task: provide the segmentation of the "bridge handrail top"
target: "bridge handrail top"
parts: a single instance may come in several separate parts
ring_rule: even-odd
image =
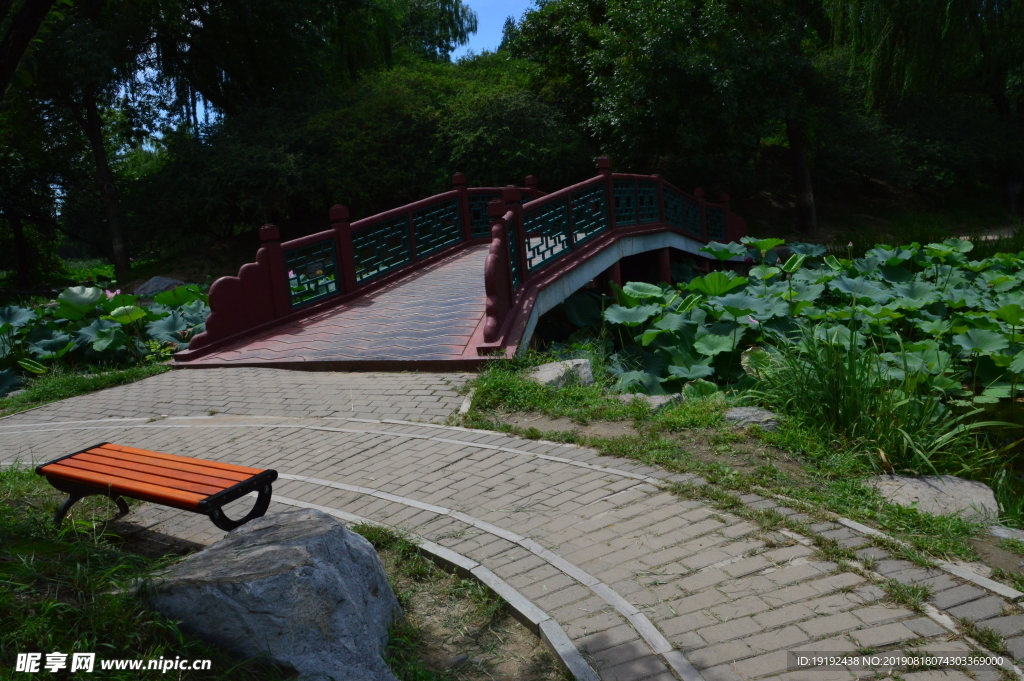
[[[663,180],[663,184],[665,188],[668,188],[696,202],[700,200],[703,200],[705,206],[715,208],[726,208],[725,204],[720,202],[710,201],[705,197],[698,198],[693,193],[680,189],[668,182]]]
[[[420,210],[442,202],[457,198],[459,196],[459,192],[455,190],[450,191],[429,197],[425,199],[379,213],[359,220],[351,223],[351,230],[353,231],[402,216],[406,214]]]
[[[287,241],[280,244],[281,248],[286,251],[295,249],[334,239],[334,230],[326,230]]]
[[[528,204],[528,210],[539,208],[548,203],[552,203],[565,198],[578,191],[587,187],[604,181],[604,176],[597,176],[581,182],[537,198],[524,203],[524,207]]]

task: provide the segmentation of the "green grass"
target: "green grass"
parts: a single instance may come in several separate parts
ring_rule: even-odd
[[[52,513],[61,497],[38,476],[24,469],[0,470],[0,659],[12,663],[18,652],[96,652],[98,672],[100,659],[178,657],[212,660],[212,671],[180,672],[180,679],[284,679],[278,669],[252,662],[240,663],[221,651],[180,630],[175,623],[145,608],[130,586],[167,562],[149,559],[118,549],[113,537],[104,533],[100,519],[110,514],[109,502],[93,498],[80,503],[59,532],[52,527]],[[109,679],[154,679],[167,678],[156,670],[102,672]]]
[[[923,612],[925,602],[931,595],[931,589],[928,585],[912,584],[904,584],[895,579],[889,578],[880,585],[885,592],[888,599],[894,603],[904,606],[917,612]]]
[[[991,652],[998,653],[1004,653],[1006,649],[1004,637],[991,628],[979,626],[972,620],[968,618],[957,618],[956,621],[959,628],[966,636],[971,637]]]
[[[14,396],[0,399],[0,416],[4,416],[40,406],[45,404],[104,389],[133,382],[168,371],[170,367],[164,364],[153,364],[136,366],[120,369],[113,369],[99,373],[85,373],[58,366],[53,367],[48,373],[32,379],[26,384],[24,392]]]

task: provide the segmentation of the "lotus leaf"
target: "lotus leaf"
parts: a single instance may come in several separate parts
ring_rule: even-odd
[[[724,262],[738,256],[742,256],[746,254],[746,249],[743,245],[734,243],[724,244],[712,241],[706,246],[701,248],[700,251],[709,253],[717,259]]]
[[[0,398],[4,397],[22,385],[22,379],[16,372],[11,369],[0,370]]]
[[[691,381],[708,377],[714,374],[714,369],[707,363],[697,363],[684,367],[685,366],[669,365],[668,372],[672,378],[681,379],[687,381]]]
[[[98,352],[115,351],[125,346],[128,342],[129,338],[125,332],[119,327],[112,327],[103,329],[97,332],[95,338],[92,343],[92,349]]]
[[[732,272],[715,271],[708,274],[703,277],[699,277],[690,282],[686,288],[697,291],[707,296],[720,296],[732,290],[748,283],[748,279],[736,275]]]
[[[814,258],[823,256],[827,253],[827,249],[823,245],[795,242],[788,244],[789,251],[796,254],[805,255],[811,258]]]
[[[19,329],[38,317],[32,309],[12,305],[0,308],[0,327],[9,326],[14,329]]]
[[[147,314],[146,309],[136,306],[127,306],[114,309],[107,318],[124,325],[130,324],[136,321],[146,318]]]
[[[848,295],[857,299],[862,299],[866,298],[877,303],[884,303],[891,299],[891,294],[885,291],[861,277],[853,278],[842,276],[832,281],[829,285],[832,289]]]
[[[734,342],[732,337],[710,333],[699,336],[694,343],[694,349],[701,354],[711,357],[716,356],[721,353],[730,351],[734,349]]]
[[[641,282],[629,282],[623,286],[623,292],[639,300],[643,300],[648,298],[661,297],[664,295],[664,291],[659,287],[652,284]]]
[[[763,281],[767,281],[781,272],[780,268],[776,267],[770,267],[764,264],[762,264],[755,267],[751,268],[749,274]]]
[[[622,324],[630,327],[637,326],[645,322],[661,311],[661,307],[657,305],[647,305],[630,308],[624,307],[620,305],[611,305],[604,311],[604,319],[609,322],[615,324]]]
[[[984,329],[974,328],[963,334],[954,335],[952,340],[961,347],[965,355],[971,355],[975,354],[986,355],[997,353],[1009,347],[1009,343],[1003,334]]]

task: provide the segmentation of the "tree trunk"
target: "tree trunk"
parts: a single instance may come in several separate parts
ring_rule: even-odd
[[[131,278],[131,265],[127,246],[122,232],[119,215],[119,198],[105,148],[103,133],[103,122],[99,114],[95,97],[88,95],[85,100],[86,117],[84,123],[85,132],[89,140],[96,167],[96,181],[104,206],[107,220],[108,234],[111,244],[112,259],[117,283],[124,286]]]
[[[19,287],[28,288],[32,285],[32,271],[31,262],[28,244],[24,234],[23,224],[20,216],[16,215],[5,215],[6,218],[11,227],[13,233],[16,262],[16,280]]]
[[[817,221],[816,210],[808,157],[808,149],[805,123],[799,119],[787,118],[785,122],[789,144],[792,156],[794,188],[797,204],[797,223],[798,231],[803,234],[815,233],[817,229]]]
[[[18,11],[11,19],[6,32],[0,39],[0,101],[6,93],[24,55],[28,50],[42,23],[56,0],[26,0]],[[0,3],[6,5],[6,9],[0,12],[0,23],[4,23],[12,3]]]

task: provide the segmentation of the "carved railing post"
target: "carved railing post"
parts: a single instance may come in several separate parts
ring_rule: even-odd
[[[734,214],[731,209],[730,202],[730,198],[728,194],[723,194],[719,197],[719,201],[723,206],[725,218],[726,242],[735,242],[746,235],[746,223],[744,219]]]
[[[461,218],[462,237],[463,241],[469,241],[472,237],[471,217],[470,212],[467,176],[464,173],[458,172],[452,175],[453,189],[458,192]]]
[[[608,211],[609,225],[609,229],[612,230],[616,228],[614,186],[612,177],[611,162],[610,157],[606,156],[602,156],[597,159],[597,166],[598,172],[605,178],[606,204]]]
[[[537,186],[537,180],[535,176],[531,174],[525,177],[525,185],[529,192],[531,200],[539,198],[539,192]]]
[[[280,230],[276,225],[268,224],[260,227],[259,234],[262,246],[267,252],[270,271],[272,294],[275,317],[280,318],[290,313],[290,291],[284,253],[280,243]]]
[[[703,188],[696,188],[693,194],[698,203],[700,218],[701,238],[706,241],[708,240],[706,216],[704,192]]]
[[[357,285],[355,255],[351,231],[349,210],[345,205],[337,204],[330,209],[330,216],[337,246],[339,281],[339,289],[346,293],[350,293],[356,290]]]
[[[652,177],[656,178],[657,184],[657,198],[659,213],[659,223],[665,223],[665,217],[664,188],[664,180],[660,174],[656,174]]]
[[[507,212],[505,203],[500,200],[492,200],[488,205],[488,212],[492,222],[491,233],[491,242],[488,255],[485,262],[485,289],[486,293],[484,335],[484,342],[493,343],[499,340],[501,329],[511,308],[512,298],[510,260],[506,226],[504,216]]]
[[[501,190],[501,202],[504,206],[504,212],[512,211],[514,215],[514,221],[515,243],[509,243],[509,248],[517,249],[520,274],[520,285],[528,279],[530,275],[527,258],[527,235],[525,229],[523,214],[522,198],[519,189],[511,184]],[[488,204],[488,211],[492,210],[491,205],[493,201]]]

